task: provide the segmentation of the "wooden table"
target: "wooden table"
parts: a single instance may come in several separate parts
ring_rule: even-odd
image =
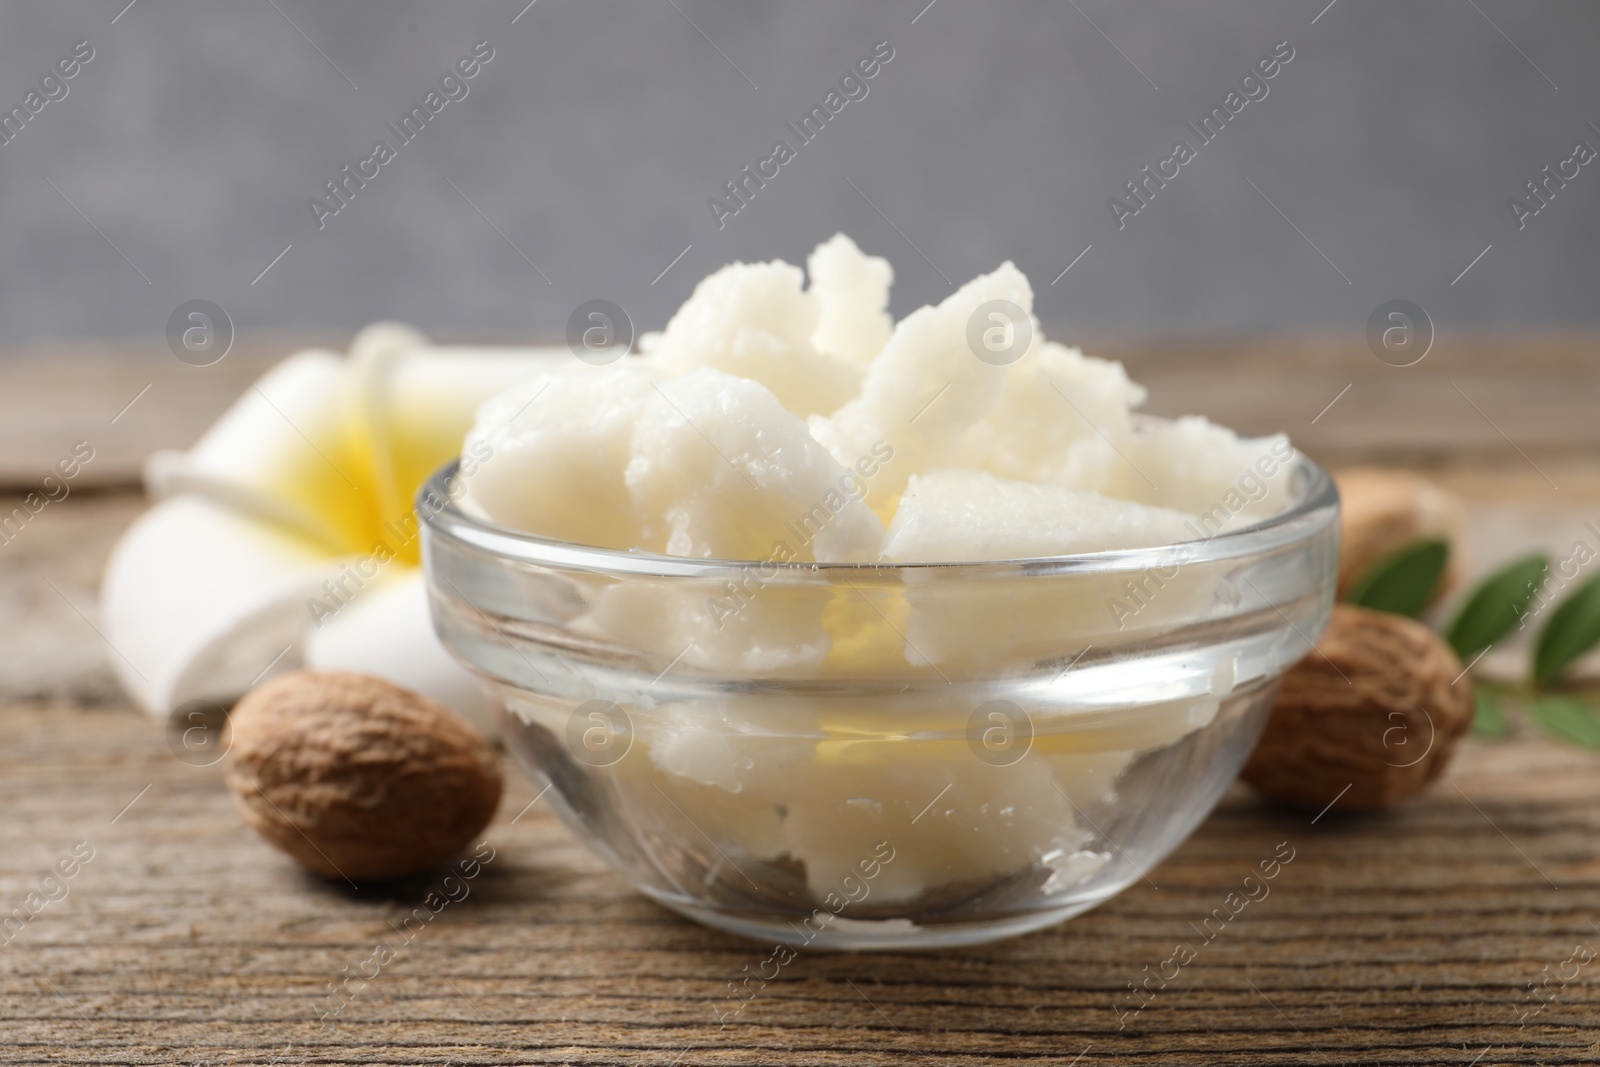
[[[447,907],[326,1026],[318,1023],[331,983],[358,969],[433,883],[360,892],[304,874],[242,827],[216,768],[177,761],[159,729],[130,709],[113,688],[92,623],[95,585],[109,545],[143,503],[123,486],[149,447],[184,444],[276,348],[263,343],[222,380],[140,359],[0,363],[0,483],[20,489],[75,440],[98,429],[99,486],[52,505],[0,552],[0,915],[22,905],[61,859],[93,850],[51,902],[0,946],[0,1063],[1213,1064],[1586,1064],[1600,1062],[1600,962],[1569,964],[1579,946],[1600,953],[1600,755],[1557,745],[1520,726],[1509,741],[1470,741],[1440,786],[1393,814],[1355,818],[1334,809],[1318,820],[1268,807],[1240,788],[1176,854],[1111,903],[1055,929],[1002,944],[930,954],[802,954],[727,1027],[715,1022],[734,974],[764,957],[763,947],[686,923],[630,892],[552,818],[517,777],[487,838],[497,852],[464,899]],[[1440,347],[1409,377],[1353,347],[1305,341],[1239,346],[1126,345],[1113,349],[1151,384],[1157,410],[1201,410],[1252,429],[1285,428],[1324,462],[1398,458],[1426,466],[1471,502],[1470,550],[1482,562],[1534,544],[1568,545],[1583,519],[1600,517],[1597,342],[1559,340]],[[1295,854],[1270,889],[1208,942],[1197,928],[1281,842]],[[1197,955],[1139,1011],[1130,989],[1183,943]],[[150,381],[156,385],[113,426],[116,410]],[[1353,388],[1311,424],[1346,383]]]

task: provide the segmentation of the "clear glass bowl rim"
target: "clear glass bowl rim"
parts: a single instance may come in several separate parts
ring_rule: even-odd
[[[510,562],[563,569],[659,578],[708,579],[735,578],[757,569],[763,584],[814,583],[818,581],[935,572],[943,579],[1134,572],[1171,567],[1176,561],[1186,564],[1254,557],[1308,540],[1338,519],[1339,494],[1330,475],[1302,453],[1296,452],[1291,469],[1305,487],[1299,499],[1288,509],[1266,519],[1204,539],[1140,548],[1002,560],[901,563],[891,562],[829,563],[702,559],[597,547],[542,537],[482,520],[465,512],[447,490],[460,465],[459,457],[437,470],[419,490],[414,503],[428,532]]]

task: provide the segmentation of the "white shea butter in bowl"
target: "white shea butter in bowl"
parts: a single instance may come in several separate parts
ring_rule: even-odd
[[[463,446],[471,471],[442,470],[422,492],[426,563],[435,625],[447,646],[490,685],[509,743],[575,831],[647,895],[711,925],[791,945],[867,948],[973,943],[1036,929],[1090,908],[1139,879],[1202,820],[1252,750],[1279,678],[1323,628],[1333,599],[1338,500],[1326,475],[1279,437],[1246,439],[1197,417],[1168,421],[1135,415],[1146,394],[1119,366],[1044,339],[1026,277],[1008,263],[894,323],[886,312],[892,269],[840,234],[815,250],[807,273],[785,263],[733,264],[711,275],[641,352],[599,367],[576,359],[517,384],[483,406]]]

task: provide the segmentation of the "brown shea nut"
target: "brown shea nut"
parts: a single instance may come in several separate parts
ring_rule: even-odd
[[[491,821],[501,799],[502,779],[498,755],[478,731],[433,700],[374,677],[355,673],[300,670],[275,678],[247,694],[230,713],[232,736],[227,779],[243,818],[268,841],[317,874],[354,880],[382,880],[428,871],[453,857]]]
[[[1286,674],[1262,738],[1243,771],[1242,778],[1271,798],[1306,809],[1321,810],[1349,786],[1337,804],[1342,811],[1383,808],[1412,796],[1442,773],[1475,713],[1470,683],[1452,684],[1463,668],[1455,653],[1430,628],[1410,618],[1337,603],[1321,641]]]
[[[1334,479],[1341,494],[1341,544],[1337,591],[1340,597],[1382,557],[1406,545],[1424,539],[1441,539],[1452,546],[1445,572],[1435,596],[1435,600],[1456,584],[1462,573],[1461,545],[1464,520],[1462,505],[1454,495],[1415,472],[1359,466],[1334,473]]]

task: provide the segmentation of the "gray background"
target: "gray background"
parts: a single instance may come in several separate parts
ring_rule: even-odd
[[[601,296],[622,304],[640,329],[657,328],[706,272],[730,259],[800,258],[840,228],[897,264],[895,311],[902,314],[1010,257],[1034,279],[1040,315],[1053,333],[1196,333],[1266,329],[1361,331],[1376,305],[1399,296],[1427,307],[1441,331],[1596,326],[1600,162],[1588,166],[1520,233],[1505,201],[1582,137],[1598,148],[1600,4],[1495,0],[1184,2],[895,0],[868,5],[840,0],[539,0],[513,24],[526,1],[202,0],[19,0],[1,7],[0,98],[8,108],[80,38],[91,41],[97,57],[0,155],[0,346],[54,336],[158,336],[175,305],[197,297],[221,303],[240,330],[348,331],[377,318],[403,318],[440,337],[557,336],[578,303]],[[320,233],[306,204],[344,163],[353,163],[480,38],[497,52],[461,103],[453,103]],[[720,232],[705,203],[881,39],[896,49],[864,100],[852,103]],[[1297,53],[1269,87],[1120,233],[1106,203],[1282,39]],[[1050,281],[1089,244],[1093,247],[1055,286]],[[1450,282],[1489,244],[1494,246],[1454,287]]]

